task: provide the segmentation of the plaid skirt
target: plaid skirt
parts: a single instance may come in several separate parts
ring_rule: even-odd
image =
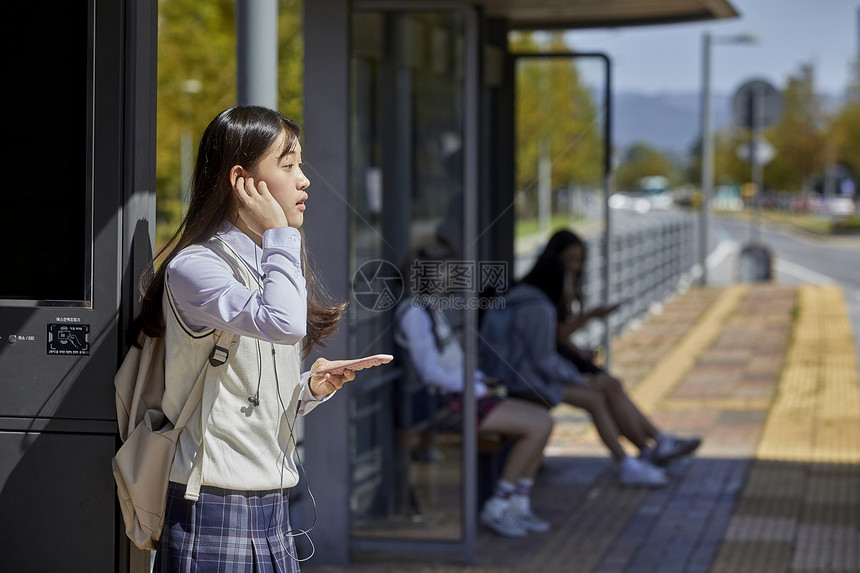
[[[243,572],[299,573],[300,569],[293,536],[290,532],[288,495],[279,490],[257,491],[239,491],[203,486],[196,502],[183,499],[186,485],[170,482],[168,492],[166,519],[157,549],[153,572],[164,573]]]

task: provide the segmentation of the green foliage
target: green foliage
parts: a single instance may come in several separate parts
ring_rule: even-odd
[[[789,77],[785,88],[782,92],[783,112],[778,124],[764,131],[764,137],[775,149],[775,158],[764,168],[763,175],[765,189],[785,191],[801,191],[811,178],[822,173],[824,169],[827,140],[825,128],[825,118],[814,90],[813,71],[810,66],[803,66],[797,75]],[[740,184],[751,180],[751,166],[749,162],[738,157],[737,151],[740,146],[749,142],[751,135],[747,129],[733,128],[716,135],[714,169],[715,184]],[[698,161],[694,173],[698,177]]]
[[[517,239],[536,235],[542,231],[539,220],[533,216],[529,218],[520,218],[515,221],[515,230],[514,235]],[[552,230],[548,235],[556,231],[564,229],[569,229],[582,219],[581,215],[577,217],[572,217],[568,214],[558,213],[552,216],[548,227]]]
[[[602,174],[603,136],[597,110],[587,86],[582,83],[575,62],[566,58],[541,60],[523,60],[519,65],[516,82],[517,103],[516,108],[516,184],[518,189],[533,193],[537,186],[538,166],[542,146],[546,147],[552,162],[552,189],[572,185],[597,185]],[[535,52],[540,47],[531,33],[513,35],[510,51],[521,53]],[[560,34],[553,34],[549,43],[549,51],[569,51]]]
[[[800,190],[809,176],[813,174],[822,173],[825,165],[825,148],[824,117],[814,90],[813,71],[810,66],[803,66],[798,76],[790,77],[783,92],[783,113],[780,122],[768,131],[766,137],[773,145],[776,150],[776,154],[772,162],[765,167],[764,178],[766,188],[785,190]]]
[[[847,103],[835,116],[829,129],[830,138],[835,154],[833,161],[847,166],[855,176],[860,175],[860,100],[852,100]]]
[[[304,54],[302,0],[279,0],[278,31],[278,46],[279,54],[278,77],[278,102],[279,112],[301,123],[303,118],[303,82],[304,68],[303,64]]]
[[[615,174],[616,190],[630,192],[636,191],[642,178],[650,176],[663,176],[669,178],[673,173],[673,167],[671,161],[657,149],[644,142],[636,142],[629,147],[622,162],[616,170]]]
[[[157,202],[157,235],[161,241],[178,227],[182,212],[183,160],[187,174],[192,170],[198,142],[205,127],[215,115],[236,103],[236,0],[159,0],[156,182]],[[279,111],[300,121],[302,112],[303,50],[301,0],[280,0],[278,20],[279,51],[278,82]],[[187,146],[183,153],[182,144],[183,135],[190,144],[190,154]]]
[[[184,133],[192,142],[191,149],[196,151],[196,144],[205,126],[215,114],[235,102],[235,2],[227,0],[200,2],[193,0],[159,0],[156,185],[157,193],[157,224],[175,229],[181,217],[182,201],[182,156],[181,141]],[[185,162],[191,162],[193,158],[185,156]]]
[[[746,130],[738,129],[732,129],[728,131],[716,134],[715,139],[714,164],[714,173],[715,185],[738,185],[750,181],[752,168],[749,162],[739,157],[737,151],[739,147],[749,141],[749,135]]]
[[[860,234],[860,214],[854,214],[848,215],[838,220],[833,223],[833,232],[840,234]]]

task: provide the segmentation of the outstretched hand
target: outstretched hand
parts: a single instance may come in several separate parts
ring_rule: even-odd
[[[344,383],[354,380],[355,376],[355,372],[351,370],[345,370],[340,374],[336,374],[329,372],[322,374],[316,374],[316,372],[331,362],[324,358],[320,358],[315,361],[311,367],[311,376],[309,382],[310,390],[314,397],[318,399],[334,392],[342,387]]]

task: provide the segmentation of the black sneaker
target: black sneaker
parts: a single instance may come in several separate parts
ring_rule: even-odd
[[[663,439],[658,442],[654,448],[649,448],[647,452],[643,452],[643,456],[658,465],[664,465],[674,459],[691,454],[701,445],[701,439],[697,437],[695,438],[682,439],[672,435],[666,435]]]

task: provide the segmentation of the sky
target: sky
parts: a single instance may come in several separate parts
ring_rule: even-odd
[[[607,54],[613,62],[612,80],[615,91],[635,91],[653,94],[665,92],[699,92],[702,84],[702,39],[705,32],[711,32],[715,42],[711,51],[711,71],[712,93],[730,95],[749,79],[765,79],[781,90],[790,76],[797,75],[803,64],[813,64],[816,91],[838,96],[843,96],[851,80],[851,66],[857,66],[860,0],[728,0],[741,17],[700,23],[593,30],[575,30],[568,33],[567,40],[575,51],[598,51]],[[757,44],[719,44],[718,39],[751,33],[759,39]]]

